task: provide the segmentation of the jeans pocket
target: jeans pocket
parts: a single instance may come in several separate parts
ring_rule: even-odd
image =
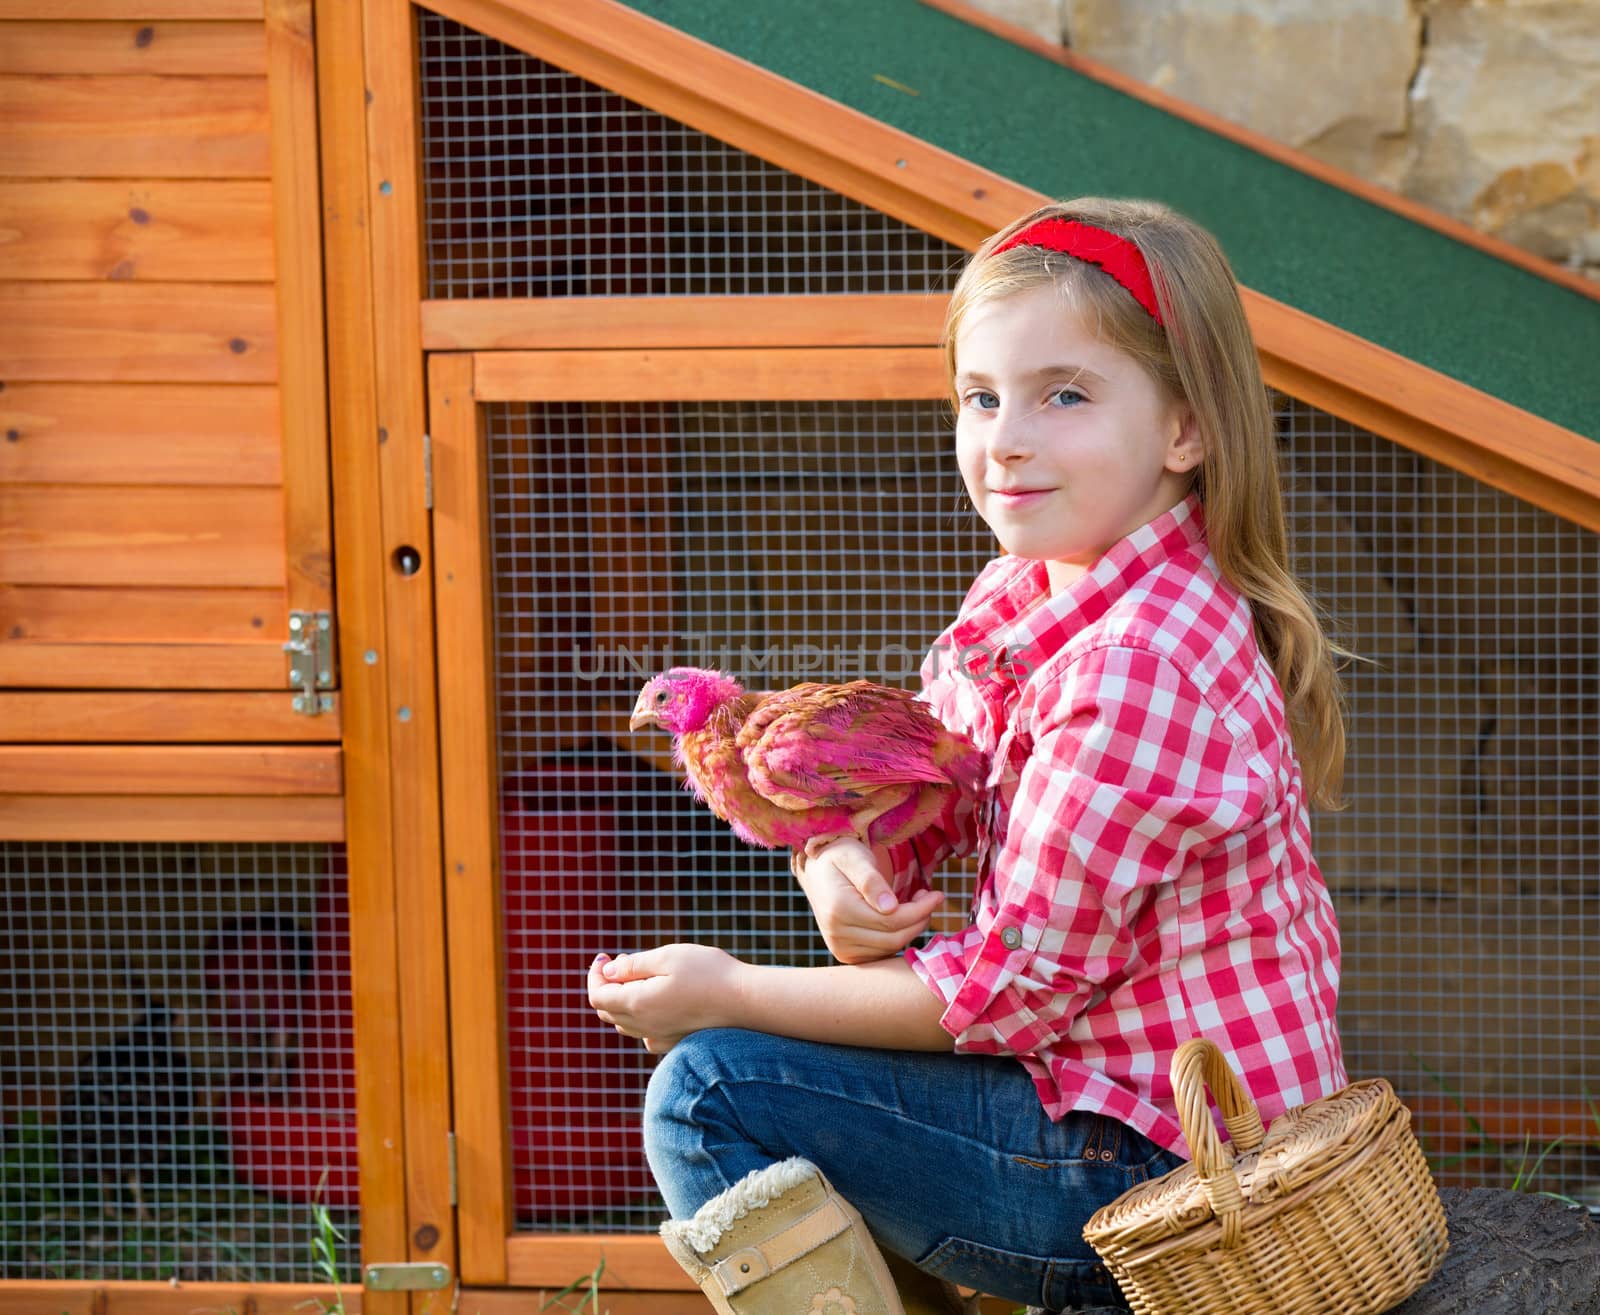
[[[1066,1260],[1005,1251],[958,1237],[949,1237],[916,1263],[918,1267],[939,1277],[988,1295],[1056,1311],[1098,1309],[1127,1310],[1127,1303],[1109,1272],[1097,1262]]]
[[[1047,1279],[1045,1293],[1045,1309],[1056,1311],[1095,1312],[1107,1311],[1124,1312],[1130,1310],[1128,1302],[1108,1269],[1100,1262],[1060,1261],[1052,1264]]]

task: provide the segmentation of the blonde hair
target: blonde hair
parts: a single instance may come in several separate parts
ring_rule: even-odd
[[[1257,641],[1279,680],[1309,799],[1323,808],[1339,808],[1346,740],[1337,659],[1353,657],[1326,635],[1315,605],[1290,568],[1272,412],[1238,288],[1225,256],[1211,234],[1162,204],[1147,201],[1084,198],[1046,205],[1009,225],[983,243],[963,272],[949,302],[943,334],[946,374],[954,402],[955,342],[963,317],[976,305],[1052,284],[1098,339],[1138,360],[1157,384],[1189,407],[1204,445],[1193,487],[1202,500],[1210,550],[1222,574],[1250,602]],[[1126,290],[1100,268],[1054,251],[1024,245],[992,257],[993,248],[1020,229],[1050,216],[1074,220],[1120,235],[1139,247],[1151,274],[1164,328]]]

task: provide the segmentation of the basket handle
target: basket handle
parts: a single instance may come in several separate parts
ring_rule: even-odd
[[[1222,1245],[1230,1250],[1242,1241],[1243,1194],[1233,1167],[1234,1156],[1219,1140],[1209,1112],[1207,1093],[1214,1095],[1233,1146],[1245,1153],[1261,1145],[1265,1134],[1258,1110],[1216,1043],[1197,1037],[1181,1045],[1173,1055],[1170,1072],[1180,1123],[1193,1155],[1193,1162],[1213,1211],[1222,1227]]]

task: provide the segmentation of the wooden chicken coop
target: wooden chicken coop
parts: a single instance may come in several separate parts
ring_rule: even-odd
[[[511,1312],[598,1269],[614,1315],[703,1308],[653,1235],[661,1214],[637,1135],[648,1057],[591,1018],[583,974],[594,952],[689,937],[772,962],[818,962],[824,953],[783,865],[734,841],[683,794],[660,750],[625,727],[642,676],[671,662],[717,663],[758,682],[869,677],[906,683],[993,545],[962,498],[936,346],[943,298],[976,242],[1047,195],[1155,195],[1214,228],[1237,266],[1278,408],[1297,563],[1360,664],[1350,669],[1349,809],[1314,821],[1345,935],[1342,1024],[1351,1073],[1394,1080],[1447,1181],[1505,1182],[1524,1146],[1545,1149],[1537,1185],[1600,1204],[1600,1195],[1600,417],[1600,303],[1592,286],[940,0],[765,6],[725,0],[0,0],[0,911],[0,1309],[28,1314],[292,1310],[333,1290],[310,1245],[326,1221],[346,1310]]]

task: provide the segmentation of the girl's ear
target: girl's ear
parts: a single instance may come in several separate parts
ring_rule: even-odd
[[[1192,473],[1201,467],[1205,453],[1205,446],[1192,410],[1183,405],[1177,412],[1179,426],[1169,445],[1166,465],[1168,470],[1180,474]]]

